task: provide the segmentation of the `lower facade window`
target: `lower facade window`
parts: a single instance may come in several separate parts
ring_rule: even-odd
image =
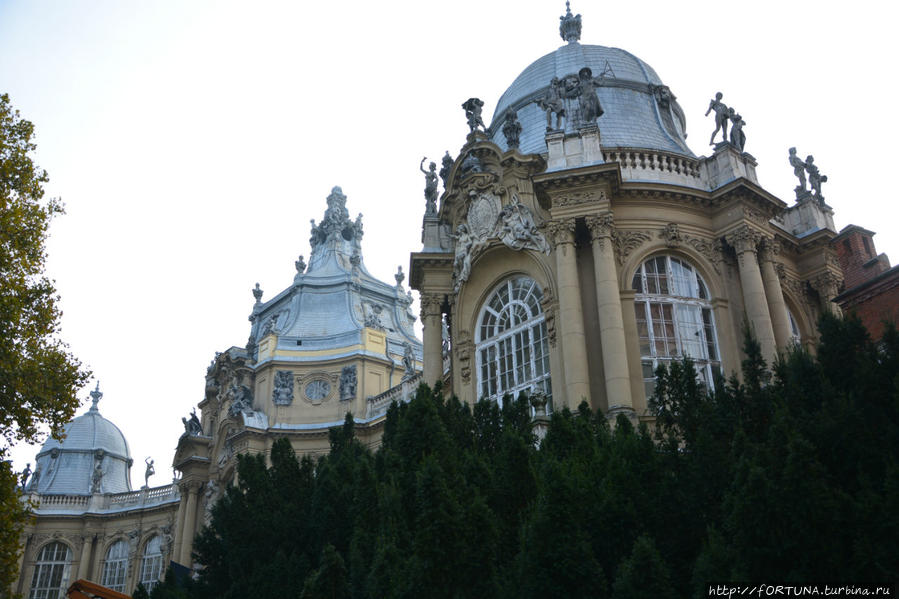
[[[714,380],[720,373],[720,360],[714,319],[707,286],[697,272],[688,262],[674,256],[656,256],[643,262],[633,277],[633,289],[637,292],[634,302],[646,396],[651,397],[655,389],[655,369],[660,365],[688,357],[693,360],[698,377],[709,389],[713,388]]]
[[[139,582],[143,584],[147,591],[151,591],[161,578],[163,573],[163,557],[161,547],[161,539],[158,535],[151,538],[146,544],[141,562],[140,578]]]
[[[106,587],[119,592],[125,593],[125,580],[127,571],[128,559],[128,545],[123,539],[111,545],[107,552],[104,564],[101,584]]]
[[[68,585],[72,558],[70,549],[63,543],[55,542],[44,546],[39,553],[35,566],[30,592],[29,599],[64,599]]]
[[[481,311],[476,332],[476,348],[479,397],[492,399],[501,403],[504,395],[509,394],[516,397],[521,391],[544,392],[550,399],[552,394],[546,326],[541,304],[543,293],[538,283],[529,277],[518,277],[505,281],[496,287]]]

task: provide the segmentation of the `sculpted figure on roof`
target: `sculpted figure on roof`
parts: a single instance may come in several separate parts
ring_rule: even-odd
[[[714,99],[711,100],[705,116],[709,116],[710,112],[714,111],[715,129],[712,134],[710,140],[710,145],[714,145],[714,139],[719,130],[722,132],[722,141],[727,141],[727,126],[729,115],[729,109],[722,101],[723,95],[721,92],[717,92]]]
[[[562,117],[566,116],[565,104],[562,95],[562,89],[560,81],[557,77],[553,77],[547,90],[545,97],[537,101],[538,106],[546,112],[547,126],[547,131],[552,131],[552,115],[556,114],[556,129],[562,129]]]

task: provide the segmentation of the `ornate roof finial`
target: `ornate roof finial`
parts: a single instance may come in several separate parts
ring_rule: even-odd
[[[560,17],[560,35],[562,39],[570,43],[576,42],[580,39],[581,31],[581,14],[572,15],[570,8],[570,1],[566,0],[566,14]]]
[[[98,411],[97,403],[103,398],[103,393],[99,389],[99,380],[98,380],[94,391],[90,392],[90,395],[92,399],[92,405],[89,411]]]
[[[260,287],[259,283],[257,282],[254,289],[251,291],[254,297],[257,304],[261,303],[261,299],[263,295],[263,291]]]

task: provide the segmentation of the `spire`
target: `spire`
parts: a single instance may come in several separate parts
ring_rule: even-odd
[[[562,39],[570,43],[576,42],[580,39],[581,31],[581,14],[572,15],[570,8],[570,0],[566,0],[566,14],[560,17],[560,35]]]
[[[92,400],[92,405],[90,411],[96,412],[98,409],[97,405],[100,400],[103,396],[103,394],[99,389],[99,381],[98,379],[95,390],[90,393]]]

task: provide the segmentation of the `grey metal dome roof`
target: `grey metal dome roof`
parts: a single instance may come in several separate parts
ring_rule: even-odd
[[[42,494],[89,494],[95,490],[102,493],[114,493],[130,491],[130,468],[132,461],[127,441],[118,427],[100,414],[97,405],[102,395],[98,387],[91,393],[93,404],[89,411],[65,425],[63,441],[51,438],[46,441],[37,456],[35,472],[28,489]]]
[[[668,106],[659,102],[657,89],[664,87],[660,78],[650,66],[632,54],[622,49],[595,45],[583,45],[574,39],[565,45],[535,61],[522,72],[499,99],[489,131],[492,140],[503,148],[507,147],[501,128],[507,110],[515,110],[522,127],[519,150],[523,153],[545,153],[546,115],[535,102],[544,96],[553,77],[561,79],[568,75],[576,74],[584,67],[590,67],[594,77],[600,77],[600,85],[596,91],[605,113],[597,120],[603,147],[641,148],[666,151],[693,157],[685,141],[685,123],[682,111],[672,97]]]

